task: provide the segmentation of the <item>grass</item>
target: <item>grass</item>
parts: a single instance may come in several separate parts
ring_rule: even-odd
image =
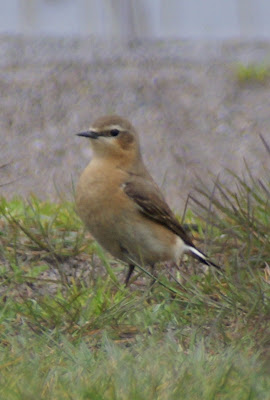
[[[33,198],[28,202],[18,198],[8,201],[2,198],[0,207],[0,398],[7,399],[152,399],[248,399],[269,399],[270,387],[269,373],[270,315],[269,221],[270,217],[270,181],[254,178],[246,165],[247,177],[242,179],[230,172],[235,182],[235,191],[216,181],[214,190],[210,192],[200,183],[196,198],[191,199],[196,203],[200,218],[188,211],[185,221],[198,226],[198,237],[206,236],[208,244],[205,249],[218,262],[224,266],[224,272],[220,274],[212,269],[203,272],[202,267],[188,258],[184,259],[180,270],[166,266],[159,269],[159,282],[149,291],[150,278],[144,273],[128,290],[122,285],[125,268],[107,256],[84,230],[71,203],[54,204]],[[268,145],[263,138],[267,151]]]
[[[240,84],[255,83],[262,84],[266,82],[269,78],[270,76],[270,71],[269,66],[261,65],[250,64],[248,65],[239,64],[236,68],[236,76],[237,80]]]

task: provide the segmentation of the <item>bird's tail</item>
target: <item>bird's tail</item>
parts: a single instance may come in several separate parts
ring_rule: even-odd
[[[187,251],[191,253],[194,258],[195,258],[204,264],[210,266],[212,266],[220,270],[222,269],[221,267],[210,260],[209,259],[206,255],[196,248],[192,246],[188,246]]]

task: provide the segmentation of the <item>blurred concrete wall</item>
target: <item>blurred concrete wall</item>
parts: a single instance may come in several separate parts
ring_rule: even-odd
[[[264,0],[117,0],[0,0],[0,33],[32,34],[37,35],[43,34],[62,35],[86,35],[91,34],[103,37],[119,36],[125,39],[142,38],[148,37],[153,38],[181,37],[196,38],[230,38],[234,37],[251,38],[270,38],[270,0]]]

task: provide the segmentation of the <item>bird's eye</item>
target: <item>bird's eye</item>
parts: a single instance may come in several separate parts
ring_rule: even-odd
[[[118,129],[112,129],[110,132],[111,136],[115,136],[114,137],[118,135],[120,132]]]

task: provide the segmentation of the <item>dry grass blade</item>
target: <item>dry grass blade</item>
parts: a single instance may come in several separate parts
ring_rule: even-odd
[[[213,226],[219,230],[221,235],[229,233],[238,239],[233,247],[242,251],[241,257],[246,257],[252,255],[253,264],[256,265],[256,260],[262,260],[270,254],[270,232],[269,228],[270,222],[270,182],[267,174],[265,178],[258,178],[254,177],[246,161],[244,160],[245,171],[246,178],[242,178],[230,170],[227,170],[232,182],[229,187],[216,180],[214,184],[214,190],[210,191],[200,179],[200,185],[196,188],[198,196],[190,196],[205,221],[209,221],[209,214],[213,222]],[[270,155],[270,148],[263,137],[261,139]],[[207,204],[211,204],[212,210],[208,209]]]
[[[266,141],[262,134],[259,135],[265,147],[269,154],[270,154],[270,147],[268,143]]]

